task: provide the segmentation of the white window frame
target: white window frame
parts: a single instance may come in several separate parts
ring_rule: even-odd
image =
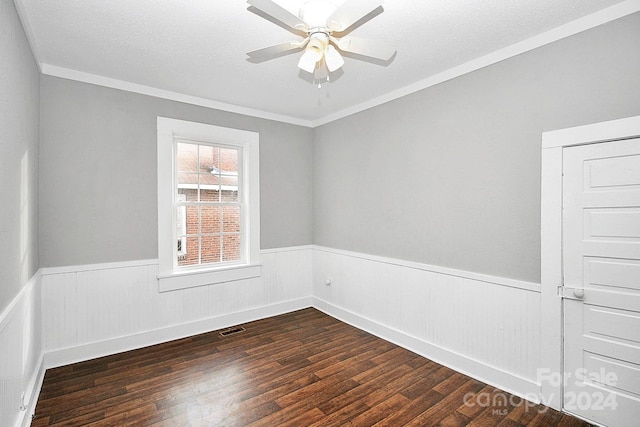
[[[261,273],[260,256],[260,242],[259,157],[259,133],[162,117],[157,117],[158,192],[158,209],[159,291],[162,292],[232,281],[259,277]],[[221,265],[211,264],[202,265],[197,268],[182,269],[176,268],[177,244],[176,223],[177,213],[176,200],[175,141],[179,139],[238,147],[243,151],[240,184],[242,188],[241,195],[244,208],[241,233],[243,253],[239,263]]]

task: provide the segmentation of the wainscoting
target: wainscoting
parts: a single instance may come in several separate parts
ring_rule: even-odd
[[[0,315],[0,426],[15,426],[28,425],[30,414],[33,412],[45,371],[42,361],[41,332],[40,274],[38,271],[9,305]]]
[[[222,328],[284,313],[311,306],[312,246],[261,250],[262,274],[260,278],[159,293],[157,280],[158,260],[153,260],[41,269],[0,316],[0,426],[29,426],[46,369]],[[22,392],[26,397],[21,401]]]
[[[330,315],[468,375],[517,395],[540,402],[540,388],[535,374],[540,362],[540,285],[428,265],[315,246],[313,262],[313,286],[314,306]]]
[[[45,269],[42,274],[43,326],[43,348],[47,368],[71,363],[226,327],[310,306],[312,253],[311,246],[262,251],[262,276],[258,278],[210,285],[167,292],[158,292],[158,260],[56,269]]]
[[[477,379],[533,401],[540,402],[540,388],[535,371],[540,365],[541,321],[540,288],[537,284],[315,246],[262,250],[262,274],[259,278],[159,293],[157,280],[158,262],[153,260],[41,269],[0,317],[0,348],[11,350],[0,353],[0,425],[15,426],[28,425],[46,369],[222,328],[312,306],[330,315]]]

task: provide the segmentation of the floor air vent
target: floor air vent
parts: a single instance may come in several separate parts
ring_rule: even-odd
[[[243,332],[247,330],[243,327],[238,327],[240,326],[236,327],[232,327],[219,332],[220,336],[226,337],[227,336],[238,334]]]

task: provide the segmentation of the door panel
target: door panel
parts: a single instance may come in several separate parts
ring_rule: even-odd
[[[565,410],[610,427],[634,425],[640,417],[640,139],[633,139],[565,148],[563,152],[563,275],[565,287],[583,290],[583,299],[564,299],[564,367],[568,380],[565,386],[564,406]]]
[[[625,260],[591,257],[584,257],[585,265],[585,283],[594,287],[601,286],[610,290],[621,289],[640,290],[640,261],[636,260]]]
[[[589,180],[587,188],[593,190],[599,187],[606,189],[610,189],[613,187],[640,186],[640,155],[630,155],[630,156],[599,159],[592,161],[586,161],[585,165],[589,170],[586,176]]]
[[[619,310],[607,307],[592,306],[589,303],[584,309],[584,333],[590,335],[604,337],[610,339],[613,344],[619,342],[625,345],[624,341],[636,342],[640,342],[640,314],[626,310]]]
[[[584,239],[589,239],[593,241],[602,240],[608,241],[624,239],[633,239],[637,241],[640,239],[640,208],[620,207],[614,209],[596,208],[584,209],[585,219]]]

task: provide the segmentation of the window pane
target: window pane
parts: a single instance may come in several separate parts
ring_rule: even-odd
[[[184,241],[186,238],[186,254],[177,254],[177,266],[186,266],[195,265],[199,264],[199,249],[198,245],[199,239],[197,236],[188,236],[180,240]]]
[[[222,231],[226,233],[240,233],[240,206],[222,206],[222,219],[223,227]]]
[[[223,252],[222,257],[223,261],[235,261],[240,260],[240,236],[237,234],[232,234],[230,235],[223,235]]]
[[[198,172],[198,163],[197,159],[198,151],[198,145],[195,144],[179,143],[177,145],[177,170],[183,172]]]
[[[198,174],[192,173],[177,173],[177,184],[178,188],[177,191],[179,195],[186,195],[186,201],[197,201]]]
[[[198,206],[186,206],[186,234],[190,235],[199,234],[199,223],[198,210]]]
[[[184,259],[187,253],[187,237],[178,235],[177,238],[177,251],[178,259]]]
[[[200,188],[200,201],[211,202],[217,202],[221,200],[219,200],[220,194],[219,187],[217,184],[218,180],[218,176],[209,176],[201,175],[201,178],[209,181],[210,178],[214,178],[215,182],[215,185],[206,184],[202,184]]]
[[[178,201],[197,201],[197,190],[195,189],[178,189],[178,193],[177,198]]]
[[[233,187],[223,188],[223,189],[220,193],[220,201],[225,202],[238,202],[238,187],[236,186],[237,187]]]
[[[200,145],[199,148],[200,159],[199,172],[203,174],[217,174],[220,168],[219,160],[220,156],[220,150],[218,147],[214,147],[207,145]]]
[[[201,233],[207,234],[220,233],[221,206],[200,206],[201,222]]]
[[[238,202],[238,174],[239,150],[235,149],[221,148],[220,152],[221,160],[220,182],[221,188],[221,201]]]
[[[189,188],[193,189],[197,188],[199,178],[197,173],[177,173],[177,180],[178,188]]]
[[[220,148],[221,165],[220,169],[222,174],[238,176],[238,149]]]
[[[223,261],[236,261],[241,259],[241,210],[239,190],[239,169],[242,159],[241,149],[183,142],[177,142],[177,201],[176,224],[178,265],[183,266],[216,263]],[[213,205],[226,202],[232,205]]]
[[[176,208],[176,236],[182,236],[187,234],[186,225],[186,206],[182,205],[178,205]],[[178,194],[176,200],[178,202],[185,202],[187,197],[183,194]],[[182,251],[181,247],[179,247],[178,252]],[[184,245],[184,249],[186,250],[186,245]]]
[[[212,263],[220,261],[220,236],[201,236],[202,244],[202,263]]]

